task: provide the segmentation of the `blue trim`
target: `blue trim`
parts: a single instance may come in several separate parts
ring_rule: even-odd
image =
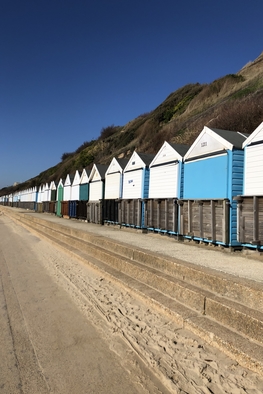
[[[177,193],[178,198],[183,198],[184,188],[184,164],[183,162],[179,162],[178,177],[178,195]]]
[[[260,251],[262,251],[263,249],[263,245],[259,246],[260,245],[255,245],[247,243],[242,243],[242,245],[241,243],[242,247],[248,247],[246,248],[256,249]]]
[[[142,194],[141,198],[148,198],[149,192],[149,188],[150,172],[148,167],[147,167],[143,169],[142,178]]]
[[[237,240],[237,201],[233,199],[236,195],[241,195],[243,190],[244,163],[244,151],[240,150],[235,150],[235,149],[229,152],[229,158],[231,165],[229,165],[229,180],[228,184],[229,190],[230,210],[229,215],[230,220],[229,227],[229,244],[232,246],[238,246],[242,244]]]

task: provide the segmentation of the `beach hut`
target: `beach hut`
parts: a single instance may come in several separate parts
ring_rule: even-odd
[[[50,183],[46,183],[44,184],[43,193],[43,212],[49,212],[49,208],[50,196],[51,192],[50,191]]]
[[[76,170],[73,180],[72,184],[71,193],[71,198],[69,198],[73,201],[78,201],[80,196],[80,175],[78,170]]]
[[[118,199],[122,198],[123,173],[124,169],[128,163],[128,159],[123,159],[113,158],[105,174],[105,199]]]
[[[63,200],[61,203],[61,212],[63,217],[70,217],[69,206],[70,208],[70,203],[72,192],[72,185],[74,177],[74,174],[67,174],[64,184],[63,191]]]
[[[80,182],[79,199],[81,201],[88,201],[89,199],[89,183],[90,169],[88,168],[84,168],[82,171],[80,178]]]
[[[71,200],[72,189],[72,185],[74,177],[74,174],[67,174],[64,184],[63,201],[67,201]]]
[[[183,161],[183,157],[189,149],[188,145],[173,144],[166,141],[164,143],[152,161],[149,166],[150,172],[149,194],[148,198],[179,198],[183,196],[183,182],[182,173]]]
[[[55,213],[56,211],[56,199],[57,189],[57,185],[55,181],[51,181],[49,187],[49,213]]]
[[[148,198],[149,190],[149,166],[154,157],[155,156],[151,154],[139,153],[134,151],[123,171],[123,192],[119,210],[120,214],[119,220],[122,225],[137,227],[144,227],[143,217],[144,219],[144,208],[142,199]]]
[[[50,201],[56,201],[57,184],[55,181],[51,181],[50,186]]]
[[[63,202],[64,186],[64,182],[62,178],[60,178],[57,188],[56,201],[56,215],[60,217],[62,216],[61,206],[62,200]]]
[[[152,161],[149,166],[150,173],[149,188],[149,198],[145,200],[144,219],[145,226],[150,230],[161,232],[177,233],[178,229],[178,209],[177,198],[183,197],[183,157],[188,150],[190,146],[168,143],[166,140]]]
[[[103,223],[103,216],[102,207],[103,209],[102,201],[104,197],[105,183],[105,174],[107,170],[108,166],[101,164],[94,164],[91,170],[89,178],[89,200],[87,204],[87,221],[95,223]]]
[[[50,184],[46,182],[43,186],[43,198],[42,196],[43,202],[51,201],[50,200]]]
[[[237,241],[237,213],[235,197],[241,193],[243,185],[244,152],[241,146],[248,136],[234,131],[222,130],[211,128],[205,126],[203,130],[188,150],[184,157],[184,177],[183,198],[180,202],[180,234],[195,239],[236,247],[241,244]]]
[[[105,198],[103,203],[105,208],[103,209],[104,215],[104,221],[108,222],[117,223],[119,222],[119,215],[118,211],[119,205],[119,201],[122,197],[123,185],[123,173],[124,169],[128,163],[128,159],[122,158],[121,159],[117,158],[113,158],[105,174]]]
[[[149,166],[155,155],[150,154],[140,153],[134,151],[132,155],[124,169],[123,174],[123,192],[122,199],[137,199],[148,198],[149,188]]]
[[[87,218],[87,204],[89,197],[89,180],[90,170],[88,167],[83,169],[81,174],[80,176],[79,197],[79,201],[77,211],[77,217],[80,219],[86,220]]]
[[[36,211],[39,212],[43,212],[43,201],[45,186],[44,182],[43,184],[40,185],[38,189],[37,198]]]
[[[243,143],[244,153],[244,178],[242,196],[237,197],[238,207],[238,240],[245,246],[255,248],[263,249],[263,121]]]
[[[77,211],[79,199],[80,189],[80,175],[78,170],[76,170],[71,186],[71,194],[69,204],[69,216],[73,218],[76,218],[77,216]]]

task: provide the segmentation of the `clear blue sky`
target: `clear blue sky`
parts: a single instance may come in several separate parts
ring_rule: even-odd
[[[0,0],[0,188],[29,179],[59,162],[63,153],[73,151],[84,142],[98,137],[102,128],[111,125],[123,125],[141,114],[154,109],[172,92],[188,83],[209,83],[225,74],[238,72],[247,62],[254,60],[263,50],[263,2],[259,0],[244,1],[236,0],[213,1],[209,0],[53,0]]]

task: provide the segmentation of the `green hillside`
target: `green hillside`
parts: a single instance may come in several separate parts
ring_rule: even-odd
[[[263,120],[263,52],[257,59],[243,67],[237,74],[230,74],[216,80],[209,84],[189,84],[173,92],[156,108],[148,113],[144,113],[122,126],[111,125],[102,129],[98,140],[84,142],[76,151],[61,153],[61,162],[55,166],[44,171],[35,177],[21,184],[0,190],[0,195],[8,194],[15,191],[25,189],[46,182],[57,181],[68,174],[92,165],[94,163],[109,164],[113,157],[128,157],[135,149],[141,152],[156,154],[165,140],[175,143],[192,144],[205,125],[215,128],[251,133]]]

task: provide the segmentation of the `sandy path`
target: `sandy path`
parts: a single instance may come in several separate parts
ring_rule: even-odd
[[[152,376],[138,366],[138,358],[127,346],[120,336],[116,338],[115,344],[126,356],[126,364],[111,350],[106,338],[93,322],[100,319],[97,312],[93,309],[91,322],[76,304],[73,294],[75,286],[60,286],[57,281],[52,279],[53,271],[46,269],[48,260],[51,268],[59,255],[57,250],[6,218],[0,217],[0,355],[0,394],[44,394],[48,393],[65,394],[108,393],[125,393],[129,394],[159,392]]]
[[[164,383],[170,392],[196,394],[194,393],[217,394],[225,393],[234,394],[263,394],[263,379],[255,374],[241,367],[236,363],[186,330],[178,326],[166,316],[158,312],[134,295],[90,267],[74,259],[55,247],[33,235],[29,235],[27,231],[16,225],[12,224],[12,228],[21,238],[31,236],[31,250],[38,256],[39,262],[48,274],[66,293],[89,322],[93,324],[112,350],[119,356],[125,369],[130,371],[131,378],[141,385],[139,393],[148,389],[153,393],[146,373],[143,373],[143,367],[132,361],[133,349]],[[129,347],[122,346],[121,338],[125,340]]]

